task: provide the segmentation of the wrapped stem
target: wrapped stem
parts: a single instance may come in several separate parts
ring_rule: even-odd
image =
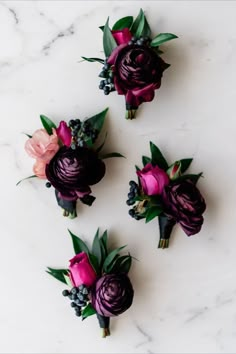
[[[97,316],[100,327],[102,330],[102,337],[104,338],[110,335],[110,331],[109,326],[110,322],[110,318],[108,317],[103,316],[97,313]]]
[[[63,209],[63,216],[68,217],[71,219],[73,219],[77,217],[76,208],[76,200],[70,201],[64,199],[60,197],[59,198],[59,193],[55,188],[55,193],[58,205]]]
[[[161,249],[168,248],[169,244],[169,241],[171,234],[173,228],[176,223],[176,221],[171,217],[164,215],[158,216],[160,234],[160,238],[158,246],[158,248],[163,248]]]
[[[126,119],[134,119],[136,115],[136,110],[137,112],[138,107],[133,107],[130,105],[126,103]]]

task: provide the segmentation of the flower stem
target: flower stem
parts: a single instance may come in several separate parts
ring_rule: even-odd
[[[176,221],[171,217],[164,215],[160,216],[159,215],[158,222],[159,220],[160,238],[158,248],[162,248],[163,249],[168,248],[169,244],[169,241],[171,234],[173,228],[176,223]]]
[[[102,330],[102,337],[104,338],[110,335],[109,322],[110,324],[110,318],[108,317],[103,316],[97,313],[97,316],[100,327]]]
[[[126,109],[126,117],[125,115],[126,119],[134,119],[135,118],[137,109]]]

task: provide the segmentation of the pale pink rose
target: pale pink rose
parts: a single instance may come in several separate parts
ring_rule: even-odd
[[[35,131],[32,137],[26,141],[25,148],[26,152],[32,157],[38,160],[43,160],[45,163],[50,161],[54,155],[55,155],[59,148],[58,139],[55,128],[54,130],[53,128],[53,134],[49,135],[45,129],[40,129]]]
[[[46,179],[45,169],[46,167],[46,163],[42,160],[36,160],[36,161],[33,167],[33,171],[36,176],[42,179]]]

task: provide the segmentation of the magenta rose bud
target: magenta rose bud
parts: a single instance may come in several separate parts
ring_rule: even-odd
[[[110,317],[119,315],[124,312],[132,305],[133,297],[134,293],[132,285],[127,275],[123,274],[109,274],[103,276],[97,281],[92,290],[92,304],[98,314],[106,317]]]
[[[150,162],[141,170],[136,172],[140,180],[144,194],[151,196],[152,195],[156,195],[161,194],[165,186],[169,184],[169,178],[165,171],[161,169],[157,166],[153,166]]]
[[[121,30],[114,30],[113,29],[112,34],[115,40],[118,45],[122,44],[126,44],[127,43],[131,40],[132,36],[131,32],[130,32],[129,28],[125,28]]]
[[[91,193],[91,190],[89,186],[97,183],[104,177],[105,171],[105,165],[95,152],[87,148],[78,147],[74,150],[65,146],[60,149],[50,162],[46,166],[46,176],[49,181],[59,193],[59,197],[68,200],[75,200]]]
[[[64,145],[68,147],[71,145],[71,129],[68,127],[66,122],[65,121],[61,121],[58,128],[56,130],[57,135]]]
[[[200,231],[204,220],[202,215],[206,208],[206,205],[204,199],[196,186],[191,181],[185,180],[187,181],[175,182],[170,184],[164,188],[162,195],[163,203],[164,203],[165,213],[173,218],[177,222],[178,222],[184,231],[188,236],[194,235]]]
[[[72,283],[73,286],[77,287],[81,285],[82,284],[86,285],[88,287],[92,286],[93,284],[96,280],[97,276],[94,270],[89,261],[89,259],[86,253],[82,252],[78,254],[75,257],[70,260],[69,273],[70,279]]]

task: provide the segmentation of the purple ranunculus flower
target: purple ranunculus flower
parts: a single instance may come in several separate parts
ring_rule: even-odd
[[[63,146],[46,166],[46,174],[47,178],[58,192],[60,197],[67,200],[76,200],[92,192],[89,186],[97,183],[104,177],[105,171],[105,165],[95,152],[87,148],[78,147],[74,150],[69,147]]]
[[[131,306],[133,299],[134,291],[131,282],[126,274],[107,274],[100,278],[96,283],[92,291],[92,304],[98,314],[103,316],[108,317],[116,316],[124,312]]]
[[[167,64],[149,47],[145,45],[122,44],[114,49],[107,62],[112,66],[114,74],[114,84],[118,94],[125,95],[126,101],[127,109],[137,109],[142,102],[152,101],[154,97],[154,90],[159,88],[161,85],[162,72],[170,66]]]
[[[202,215],[206,208],[205,202],[197,187],[189,180],[184,181],[171,183],[163,189],[162,197],[166,214],[174,218],[176,222],[180,224],[185,233],[189,236],[193,235],[199,232],[203,223],[203,217]]]

